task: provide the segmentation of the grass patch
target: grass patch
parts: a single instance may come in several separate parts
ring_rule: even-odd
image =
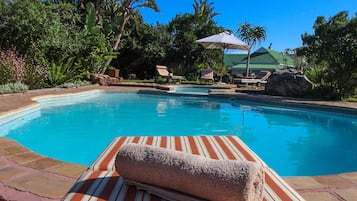
[[[352,95],[352,96],[345,99],[344,100],[344,101],[353,102],[357,102],[357,88],[356,87],[354,91],[354,95]]]

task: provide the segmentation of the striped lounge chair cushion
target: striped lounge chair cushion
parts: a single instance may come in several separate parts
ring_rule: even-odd
[[[214,159],[244,160],[258,162],[266,168],[264,192],[263,196],[265,201],[276,200],[305,200],[279,176],[271,169],[252,151],[237,137],[233,136],[177,136],[173,137],[153,136],[148,137],[119,137],[114,140],[88,169],[77,181],[63,199],[64,200],[116,200],[120,201],[125,200],[144,200],[150,201],[163,200],[160,198],[149,194],[143,191],[137,191],[134,187],[125,185],[122,179],[115,170],[114,164],[116,154],[122,145],[128,143],[133,143],[151,145],[175,150],[203,156]]]

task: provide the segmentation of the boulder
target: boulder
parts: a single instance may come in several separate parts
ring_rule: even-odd
[[[98,84],[102,86],[107,86],[120,83],[121,81],[121,79],[120,78],[110,77],[109,75],[99,74],[93,74],[92,73],[91,78],[92,83],[94,83]]]
[[[304,95],[312,90],[313,84],[303,73],[295,70],[285,70],[281,71],[277,71],[272,74],[267,81],[266,85],[265,86],[265,92],[270,95],[275,95],[291,97],[300,97]]]

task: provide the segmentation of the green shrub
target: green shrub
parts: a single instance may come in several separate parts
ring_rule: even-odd
[[[40,65],[31,64],[27,64],[27,66],[25,72],[24,83],[28,85],[29,87],[29,89],[38,89],[48,87],[47,81],[48,77],[46,68],[44,66]]]
[[[329,84],[316,84],[313,89],[307,96],[308,97],[321,99],[326,100],[340,100],[341,98],[340,92],[337,89],[337,88]]]
[[[326,68],[322,67],[310,67],[305,69],[304,74],[314,83],[324,83],[322,82],[326,81],[328,74]]]
[[[80,58],[79,62],[75,62],[76,57],[72,57],[65,60],[62,60],[58,62],[53,62],[49,71],[48,82],[51,86],[60,86],[66,83],[79,83],[81,80],[88,79],[90,74],[88,70],[83,69],[83,63],[81,59]]]
[[[17,82],[15,83],[11,83],[0,85],[0,94],[16,93],[23,92],[27,91],[29,89],[27,85],[22,83]]]
[[[357,88],[355,88],[354,93],[355,94],[347,98],[346,98],[342,100],[352,102],[357,102]]]
[[[75,58],[73,57],[71,58],[70,58],[66,61],[61,61],[57,63],[53,62],[52,61],[51,67],[49,71],[49,84],[51,84],[53,86],[57,86],[63,84],[67,82],[71,82],[74,78],[74,71],[71,67],[73,64]]]
[[[345,99],[345,101],[353,102],[357,102],[357,97],[352,97]]]

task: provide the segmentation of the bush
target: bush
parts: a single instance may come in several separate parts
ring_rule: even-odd
[[[29,89],[38,89],[48,87],[48,84],[46,83],[48,75],[46,68],[43,66],[38,64],[34,64],[28,63],[25,70],[25,74],[24,83],[28,85],[29,87]]]
[[[357,102],[357,96],[355,97],[351,97],[346,99],[345,101],[353,102]]]
[[[10,49],[5,51],[0,51],[0,84],[5,84],[15,82],[22,82],[24,78],[24,73],[26,65],[26,63],[23,57],[14,50]]]
[[[310,80],[314,83],[322,83],[326,81],[328,76],[328,73],[326,67],[316,66],[317,67],[313,67],[307,68],[305,69],[304,73],[309,79]]]
[[[27,85],[22,83],[17,82],[15,83],[11,83],[0,85],[0,94],[16,93],[23,92],[27,91],[28,90],[28,86]]]
[[[7,65],[9,64],[4,64],[2,58],[0,58],[0,84],[4,84],[12,82],[16,81],[15,80],[11,67],[11,66]]]
[[[20,55],[17,51],[13,49],[6,50],[0,51],[0,84],[3,85],[5,84],[19,82],[27,84],[30,89],[36,89],[44,87],[48,85],[45,82],[47,78],[47,71],[44,66],[33,64],[31,63],[29,58],[25,56]]]
[[[326,100],[339,100],[341,99],[341,95],[337,88],[331,85],[327,84],[316,84],[313,89],[307,96],[308,97],[321,99]]]

